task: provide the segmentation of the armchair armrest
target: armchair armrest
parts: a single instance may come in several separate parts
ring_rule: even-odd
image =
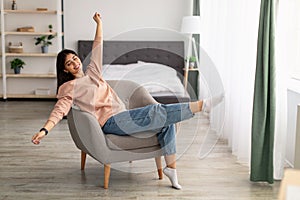
[[[109,154],[109,150],[106,144],[105,136],[103,133],[98,121],[94,116],[89,113],[79,110],[73,107],[68,114],[68,124],[71,134],[73,140],[76,146],[81,150],[90,155],[100,162],[108,160]]]

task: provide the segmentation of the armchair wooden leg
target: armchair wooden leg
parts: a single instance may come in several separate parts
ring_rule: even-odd
[[[104,167],[104,189],[108,189],[109,182],[110,172],[110,164],[105,164]]]
[[[162,166],[161,157],[156,157],[155,160],[157,168],[158,175],[160,180],[163,179],[163,173]]]
[[[81,152],[81,170],[84,170],[86,161],[86,153],[82,151]]]

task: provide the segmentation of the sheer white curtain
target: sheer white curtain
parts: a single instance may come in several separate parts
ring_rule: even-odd
[[[260,4],[260,0],[248,0],[244,1],[234,0],[201,0],[201,17],[202,23],[201,46],[211,58],[220,74],[223,82],[226,94],[225,119],[223,132],[223,136],[228,139],[233,154],[237,156],[238,162],[243,163],[249,166],[250,157],[251,125],[253,97],[254,78],[256,63],[256,56],[258,25]],[[274,179],[281,179],[283,175],[283,169],[285,161],[285,157],[287,121],[286,113],[287,99],[286,91],[287,91],[289,68],[296,66],[298,57],[294,53],[300,52],[299,44],[296,43],[300,28],[300,15],[298,12],[300,5],[299,0],[289,0],[285,1],[279,1],[278,6],[277,24],[276,45],[276,93],[276,122],[274,152]]]
[[[227,138],[230,146],[234,155],[236,155],[239,162],[249,165],[250,155],[250,146],[253,94],[254,80],[254,76],[256,64],[256,58],[257,38],[260,0],[249,0],[245,1],[235,0],[201,0],[201,11],[202,31],[200,39],[202,47],[210,57],[214,63],[221,77],[225,91],[225,117],[223,133],[223,137]],[[204,77],[209,76],[209,72],[205,72]]]

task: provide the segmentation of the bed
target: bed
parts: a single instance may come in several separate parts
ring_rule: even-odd
[[[158,102],[168,104],[168,103],[187,102],[191,100],[182,83],[183,79],[184,53],[184,41],[103,41],[103,75],[104,79],[109,80],[125,79],[137,82],[144,86]],[[89,62],[89,57],[92,47],[92,40],[80,40],[78,43],[78,55],[83,62],[84,69]]]

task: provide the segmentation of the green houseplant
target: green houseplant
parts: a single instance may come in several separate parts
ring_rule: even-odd
[[[23,68],[23,67],[26,63],[22,60],[18,58],[13,59],[11,62],[10,60],[11,68],[12,69],[14,69],[14,73],[16,74],[20,74],[21,68]]]
[[[52,45],[52,44],[51,40],[56,37],[54,36],[56,35],[43,35],[39,37],[35,37],[36,43],[35,41],[35,45],[40,45],[41,43],[42,53],[48,53],[48,46],[51,45]]]
[[[50,24],[48,25],[49,31],[50,32],[52,32],[53,27],[52,24]]]
[[[191,56],[185,60],[187,61],[188,59],[189,63],[189,68],[195,68],[196,64],[196,57],[194,56]]]

